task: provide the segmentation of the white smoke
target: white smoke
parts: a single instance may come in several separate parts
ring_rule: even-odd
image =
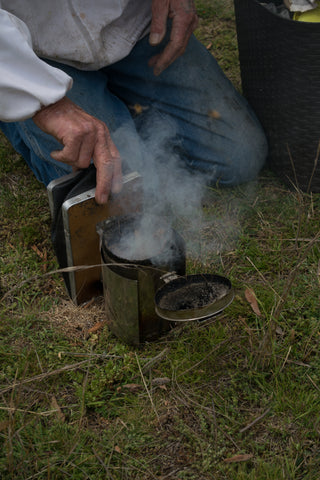
[[[223,251],[233,248],[241,230],[239,222],[237,205],[222,214],[218,212],[217,216],[212,210],[208,216],[203,207],[204,198],[213,193],[206,185],[205,174],[190,172],[182,162],[177,150],[176,131],[174,122],[156,113],[144,123],[142,138],[138,140],[136,132],[128,131],[125,125],[112,135],[114,140],[130,169],[138,171],[142,175],[144,194],[144,212],[148,217],[155,216],[166,220],[168,226],[176,229],[186,241],[187,247],[187,255],[199,259],[202,263],[213,254],[219,254]],[[151,230],[149,225],[145,223],[146,228],[140,236],[143,244],[136,247],[138,252],[143,251],[149,253],[158,249],[154,242],[157,237]],[[133,237],[124,240],[128,248],[132,245]],[[144,247],[150,241],[150,250]]]

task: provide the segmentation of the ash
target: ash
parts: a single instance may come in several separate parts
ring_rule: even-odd
[[[183,286],[175,290],[167,293],[159,302],[159,307],[166,310],[175,311],[200,308],[208,305],[222,298],[226,295],[228,288],[224,285],[218,285],[206,282],[197,283]]]

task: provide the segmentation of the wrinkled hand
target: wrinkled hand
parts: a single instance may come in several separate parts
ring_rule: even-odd
[[[38,127],[46,133],[50,134],[60,142],[63,146],[62,150],[51,152],[52,158],[72,166],[74,170],[83,169],[88,167],[92,159],[96,168],[96,191],[95,196],[97,203],[102,204],[106,203],[108,199],[110,191],[116,193],[121,190],[122,180],[121,162],[119,153],[111,138],[108,128],[104,123],[88,114],[66,97],[53,104],[45,107],[34,115],[33,120]]]
[[[169,42],[161,53],[151,58],[149,62],[149,66],[153,67],[154,74],[158,75],[177,59],[185,50],[192,33],[198,25],[198,18],[193,0],[152,0],[152,17],[149,41],[151,45],[158,45],[163,39],[165,35],[167,22],[168,18],[172,18],[172,28]]]

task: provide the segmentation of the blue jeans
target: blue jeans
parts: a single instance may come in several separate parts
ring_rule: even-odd
[[[198,173],[205,182],[231,186],[254,179],[264,163],[267,153],[267,144],[265,136],[254,114],[244,98],[238,93],[223,73],[212,55],[192,36],[185,54],[156,78],[148,64],[148,59],[163,49],[164,43],[157,47],[151,47],[146,36],[134,48],[126,58],[110,66],[97,71],[81,71],[66,65],[48,62],[68,73],[75,81],[67,96],[86,111],[104,121],[109,129],[122,157],[124,163],[129,170],[137,170],[141,173],[167,163],[170,172],[173,162],[190,171]],[[0,122],[0,127],[18,153],[22,155],[38,179],[46,185],[52,180],[70,172],[70,166],[51,159],[50,152],[61,148],[61,144],[51,136],[41,131],[31,120],[9,123]]]

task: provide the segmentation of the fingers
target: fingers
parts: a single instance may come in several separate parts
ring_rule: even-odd
[[[93,159],[97,171],[96,201],[101,204],[106,203],[108,199],[110,191],[117,192],[121,190],[122,182],[121,162],[119,153],[111,138],[108,128],[103,122],[88,114],[68,99],[65,97],[54,104],[44,108],[33,117],[34,122],[44,131],[55,137],[63,146],[62,150],[51,152],[52,159],[71,165],[74,171],[88,167]]]
[[[166,26],[169,13],[169,0],[164,0],[160,2],[155,0],[152,4],[152,19],[151,23],[149,39],[149,43],[153,46],[159,45],[163,39],[165,35],[166,31]]]
[[[168,4],[167,17],[165,20],[166,23],[168,17],[172,17],[172,27],[169,42],[161,53],[151,58],[148,65],[153,68],[155,75],[158,75],[176,60],[180,56],[184,53],[192,33],[198,25],[198,20],[193,1],[189,0],[169,0],[163,3]],[[154,21],[154,32],[160,32],[161,30],[160,26],[163,21],[164,10],[159,6],[162,2],[159,0],[154,0],[153,5],[153,11],[157,16]],[[150,37],[150,43],[153,44],[151,41],[151,34]],[[162,37],[160,41],[164,38]]]
[[[56,160],[70,165],[76,170],[88,167],[90,163],[94,149],[95,141],[95,137],[92,135],[88,135],[80,136],[76,135],[76,136],[64,139],[65,147],[61,150],[51,152],[51,156]]]
[[[121,191],[123,183],[122,174],[121,158],[118,151],[116,147],[110,138],[111,141],[110,146],[110,152],[112,156],[113,160],[113,174],[112,185],[111,189],[112,193],[118,193]]]
[[[122,184],[122,178],[121,161],[119,153],[112,140],[109,133],[106,129],[103,136],[98,139],[93,156],[93,160],[97,171],[96,176],[96,189],[95,198],[98,204],[103,204],[107,203],[111,190],[113,193],[117,193],[121,190]]]

